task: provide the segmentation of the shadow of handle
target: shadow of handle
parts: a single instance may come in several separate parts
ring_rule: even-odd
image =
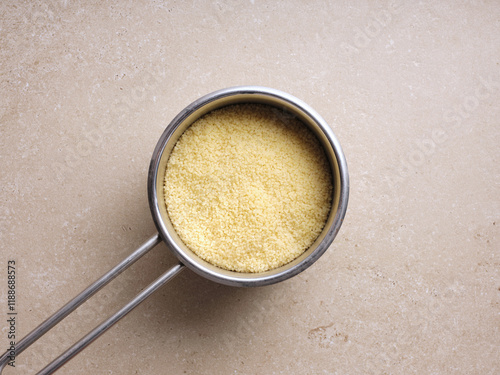
[[[158,234],[155,234],[130,255],[75,297],[40,325],[18,342],[15,347],[14,354],[16,356],[26,349],[93,295],[139,259],[157,245],[161,240]],[[46,375],[53,373],[115,324],[149,296],[179,273],[185,267],[180,263],[171,268],[162,275],[141,292],[121,309],[102,323],[38,373]],[[0,375],[12,356],[10,349],[0,357]]]

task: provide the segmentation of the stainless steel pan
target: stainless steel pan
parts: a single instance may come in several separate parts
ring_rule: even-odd
[[[11,355],[18,355],[108,283],[160,242],[163,241],[180,262],[168,270],[121,309],[98,326],[42,370],[39,374],[51,374],[102,334],[155,291],[171,279],[186,267],[208,279],[225,285],[244,287],[262,286],[280,282],[298,274],[313,264],[329,247],[340,229],[346,212],[349,192],[349,181],[346,161],[340,145],[334,134],[323,118],[304,102],[288,94],[274,89],[255,86],[240,86],[220,90],[204,96],[189,105],[176,116],[161,136],[153,153],[149,168],[147,188],[150,208],[158,233],[154,235],[128,257],[92,284],[53,315],[18,342],[13,353],[9,350],[0,357],[0,372],[8,362]],[[229,105],[239,103],[260,103],[270,105],[294,115],[313,131],[322,145],[329,161],[333,178],[333,188],[332,207],[324,229],[312,246],[296,259],[289,263],[276,269],[259,273],[242,273],[221,269],[201,259],[183,244],[173,228],[164,203],[163,188],[166,166],[170,153],[181,134],[196,120],[210,111]]]

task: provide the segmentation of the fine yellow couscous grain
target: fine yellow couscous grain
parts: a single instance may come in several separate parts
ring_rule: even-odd
[[[196,121],[182,134],[171,153],[167,165],[164,189],[166,208],[174,228],[186,246],[203,259],[221,268],[241,272],[261,272],[279,267],[293,260],[311,246],[323,229],[331,207],[332,177],[327,158],[319,142],[312,132],[299,120],[273,107],[259,104],[237,104],[212,111]]]

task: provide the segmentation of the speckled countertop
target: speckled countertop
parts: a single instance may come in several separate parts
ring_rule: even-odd
[[[264,288],[242,289],[217,285],[186,270],[60,370],[61,374],[496,374],[500,372],[500,5],[499,1],[338,1],[278,2],[270,1],[128,1],[113,2],[41,0],[0,3],[0,277],[1,348],[8,348],[7,263],[16,261],[16,337],[23,336],[92,281],[113,266],[155,232],[146,195],[147,168],[154,147],[165,126],[185,106],[202,95],[224,87],[251,83],[281,89],[307,102],[328,121],[344,148],[350,171],[351,193],[346,221],[330,250],[306,272],[285,282]],[[15,360],[16,367],[7,369],[6,374],[33,374],[175,262],[165,245],[160,245]]]

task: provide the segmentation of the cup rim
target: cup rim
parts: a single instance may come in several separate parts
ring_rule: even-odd
[[[328,249],[340,229],[346,213],[349,194],[349,179],[346,160],[340,144],[332,130],[323,118],[306,103],[295,97],[279,90],[261,86],[235,86],[212,92],[199,98],[184,108],[167,126],[158,141],[151,158],[148,175],[148,199],[153,219],[160,236],[167,246],[181,262],[196,273],[210,280],[227,285],[236,286],[261,286],[276,283],[297,275],[312,265]],[[160,162],[167,144],[179,127],[192,115],[196,112],[209,107],[220,100],[236,99],[240,97],[251,98],[256,97],[279,101],[309,117],[317,126],[324,136],[325,142],[329,143],[333,151],[338,172],[338,180],[336,184],[338,190],[338,202],[336,211],[328,226],[323,229],[321,240],[312,252],[299,261],[295,260],[288,264],[269,271],[258,273],[244,273],[225,270],[210,264],[195,255],[182,244],[172,226],[166,224],[159,205],[164,203],[158,197],[158,183]],[[202,116],[197,116],[192,122]]]

